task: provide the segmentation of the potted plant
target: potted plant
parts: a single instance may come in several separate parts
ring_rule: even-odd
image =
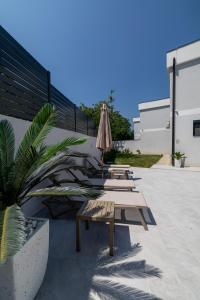
[[[141,155],[141,152],[138,148],[136,151],[138,155]]]
[[[185,154],[180,152],[180,151],[176,152],[175,151],[173,158],[174,156],[175,163],[175,167],[184,167],[185,161]]]
[[[69,146],[85,143],[85,139],[67,138],[57,144],[48,146],[44,143],[47,136],[50,131],[56,123],[56,114],[55,109],[51,104],[46,104],[38,113],[29,127],[22,140],[16,152],[15,149],[15,138],[12,126],[7,120],[0,121],[0,279],[0,299],[13,300],[30,300],[34,298],[42,282],[45,273],[48,257],[49,231],[49,224],[47,220],[32,218],[27,218],[23,213],[21,207],[25,198],[35,192],[37,195],[37,185],[56,172],[62,169],[62,164],[65,163],[65,168],[69,160],[68,149]],[[39,190],[38,196],[47,195],[94,195],[99,193],[85,188],[65,186],[66,187],[50,186]]]

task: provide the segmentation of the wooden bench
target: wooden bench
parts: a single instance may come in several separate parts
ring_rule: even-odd
[[[114,232],[114,225],[115,207],[114,202],[110,201],[89,200],[84,202],[83,206],[82,206],[77,214],[76,219],[76,250],[80,252],[80,225],[81,221],[86,221],[86,229],[90,228],[89,227],[89,221],[92,221],[109,223],[109,239],[110,255],[113,256],[113,252]]]
[[[105,191],[103,194],[98,197],[99,202],[100,201],[110,201],[110,200],[114,202],[115,208],[126,209],[126,208],[130,208],[134,209],[137,213],[143,226],[145,230],[149,230],[147,224],[143,215],[142,209],[143,209],[148,207],[145,199],[142,193],[140,192],[112,191]]]
[[[109,170],[110,174],[110,178],[113,179],[117,178],[120,179],[129,179],[128,176],[128,169],[122,169],[112,168],[107,169]]]

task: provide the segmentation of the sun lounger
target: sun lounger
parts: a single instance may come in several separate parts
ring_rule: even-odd
[[[71,169],[67,170],[74,176],[75,180],[76,180],[85,184],[89,186],[102,187],[105,189],[125,190],[127,190],[132,191],[135,186],[133,180],[129,180],[111,179],[93,178],[89,178],[79,170]]]
[[[106,168],[123,168],[121,169],[126,168],[127,169],[128,168],[129,170],[130,166],[131,165],[125,164],[103,164],[103,167]],[[97,162],[100,167],[101,165],[101,163],[94,155],[93,159]]]
[[[96,198],[97,199],[92,201],[94,201],[98,200],[103,201],[112,201],[115,203],[115,207],[117,208],[124,209],[129,208],[134,209],[137,213],[143,226],[145,230],[148,230],[148,227],[143,215],[142,210],[143,208],[147,208],[148,207],[144,197],[142,193],[141,192],[119,191],[114,191],[104,190],[104,193]],[[55,218],[58,216],[62,215],[69,211],[69,207],[71,210],[76,209],[77,205],[82,203],[87,200],[92,200],[85,196],[71,196],[69,197],[65,197],[65,199],[61,199],[61,205],[63,206],[62,210],[59,210],[59,213],[56,214],[54,211],[55,199],[46,200],[44,204],[47,206],[52,216]],[[57,197],[56,206],[60,201]],[[67,210],[66,208],[65,206],[67,206]]]
[[[102,178],[103,174],[103,177],[107,177],[124,179],[128,179],[133,177],[133,170],[132,172],[129,165],[125,165],[105,164],[103,168],[97,158],[84,153],[76,152],[68,155],[74,158],[81,158],[83,166],[83,168],[87,168],[88,173],[93,176]],[[119,174],[120,171],[120,177],[119,175],[115,176],[115,172]]]
[[[125,165],[109,164],[104,164],[103,167],[103,169],[108,170],[113,168],[116,169],[120,169],[130,171],[130,165]],[[92,164],[94,166],[96,166],[96,168],[101,170],[102,169],[102,165],[101,164],[95,157],[89,156],[87,158],[88,162]]]
[[[96,160],[92,157],[88,156],[89,157],[85,158],[86,162],[88,163],[90,168],[93,168],[96,172],[97,173],[102,173],[103,171],[103,174],[110,173],[108,174],[112,176],[112,178],[115,177],[115,173],[120,172],[123,176],[124,179],[128,179],[129,178],[129,174],[130,174],[134,173],[129,169],[131,168],[124,168],[126,167],[121,168],[105,167],[100,166]]]

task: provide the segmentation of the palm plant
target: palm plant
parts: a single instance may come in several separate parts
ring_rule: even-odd
[[[184,157],[185,154],[178,151],[179,152],[175,152],[173,156],[175,158],[173,159],[179,160]]]
[[[25,134],[17,150],[15,152],[15,138],[13,128],[9,121],[5,120],[0,121],[0,202],[1,210],[16,203],[20,205],[22,201],[34,189],[36,185],[55,172],[60,170],[63,168],[62,164],[70,163],[68,147],[84,143],[85,139],[70,137],[54,145],[48,146],[45,143],[45,139],[55,124],[56,122],[56,112],[54,107],[49,104],[45,104],[37,114]],[[77,195],[88,194],[93,195],[97,192],[82,188],[76,188],[68,186],[61,189],[55,186],[49,190],[48,188],[40,189],[39,194],[42,195]]]

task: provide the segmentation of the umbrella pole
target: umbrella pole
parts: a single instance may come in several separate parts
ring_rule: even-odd
[[[102,174],[102,178],[104,178],[104,173],[103,169],[104,163],[104,151],[102,148],[101,155],[101,160]]]

